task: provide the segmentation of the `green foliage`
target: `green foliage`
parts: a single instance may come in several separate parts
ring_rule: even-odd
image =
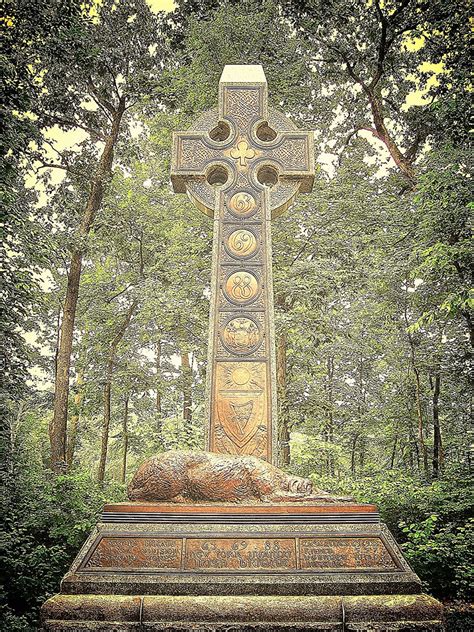
[[[20,100],[9,102],[7,139],[15,142],[10,158],[11,220],[7,227],[7,247],[16,254],[7,273],[7,300],[15,303],[1,332],[9,334],[7,377],[10,389],[4,447],[13,455],[7,463],[2,568],[4,593],[0,606],[5,631],[34,629],[39,604],[58,589],[59,581],[96,520],[103,502],[125,498],[125,481],[144,458],[168,449],[203,447],[212,223],[184,197],[173,195],[168,184],[172,131],[185,128],[196,112],[216,105],[218,79],[225,63],[263,63],[273,104],[305,127],[315,129],[318,171],[314,189],[272,225],[277,337],[286,344],[285,422],[291,434],[291,471],[311,477],[317,487],[376,504],[428,590],[441,597],[468,599],[472,542],[469,362],[472,327],[469,155],[462,149],[468,97],[467,10],[460,2],[404,2],[305,2],[178,0],[176,11],[164,19],[151,13],[144,0],[103,0],[97,20],[68,1],[17,3],[13,63],[7,67],[8,95],[21,87]],[[70,473],[54,478],[49,471],[48,425],[51,415],[54,363],[67,275],[67,262],[97,156],[97,142],[110,127],[107,100],[115,102],[124,96],[128,106],[110,180],[84,252],[71,370],[69,438],[72,442],[72,419],[78,424]],[[87,139],[60,157],[70,170],[58,187],[43,177],[49,204],[42,210],[20,183],[29,165],[20,162],[32,137],[40,139],[42,125],[86,131]],[[414,191],[402,187],[393,164],[356,132],[374,124],[363,83],[373,80],[387,125],[412,157],[423,148]],[[116,349],[112,371],[112,405],[105,486],[96,485],[108,357],[113,342],[131,304],[136,309]],[[408,109],[402,106],[415,85],[427,88],[432,104]],[[421,62],[442,62],[448,71],[438,76],[440,86],[430,86]],[[433,468],[435,407],[442,437],[441,466]],[[390,44],[378,78],[383,19]],[[36,369],[28,398],[25,391],[25,370],[29,358]],[[36,348],[28,359],[19,326],[28,330]],[[192,419],[183,419],[184,390],[192,391]],[[412,52],[404,44],[423,33],[426,45]],[[31,157],[50,161],[49,148],[44,144]],[[189,372],[181,370],[183,352],[192,359]],[[33,270],[41,274],[41,287],[33,286]],[[171,58],[168,37],[177,45]],[[35,59],[32,69],[26,68],[30,53]],[[441,390],[435,403],[435,378]],[[34,297],[34,314],[27,309]]]
[[[402,543],[402,548],[409,561],[423,579],[425,588],[442,597],[453,597],[469,600],[474,593],[474,520],[470,519],[465,523],[458,525],[451,523],[439,525],[439,519],[437,515],[432,515],[420,523],[400,523],[406,542]]]
[[[396,538],[409,562],[423,581],[424,589],[442,599],[471,599],[473,595],[474,541],[472,512],[474,507],[474,477],[465,466],[449,470],[442,479],[429,484],[418,477],[414,477],[403,471],[373,471],[356,480],[347,478],[337,479],[316,474],[311,476],[316,487],[354,497],[358,502],[375,503],[378,507],[382,518]]]
[[[77,30],[80,23],[81,6],[74,0],[33,0],[26,2],[6,1],[1,21],[2,41],[2,53],[0,57],[2,105],[2,133],[0,143],[0,196],[2,204],[1,219],[0,269],[2,276],[0,295],[0,332],[2,363],[2,379],[0,387],[0,476],[10,467],[9,426],[17,404],[25,394],[28,367],[32,364],[30,350],[22,335],[21,328],[37,296],[37,284],[34,274],[40,270],[45,261],[44,257],[49,241],[47,235],[35,222],[33,207],[37,197],[24,186],[24,160],[31,142],[40,138],[40,129],[33,114],[41,98],[42,86],[31,71],[31,62],[34,57],[40,58],[50,53],[53,48],[60,57],[64,51],[62,39],[57,34]]]
[[[269,84],[269,92],[272,103],[285,111],[296,111],[311,99],[309,79],[304,48],[289,24],[283,21],[277,4],[269,0],[262,2],[251,0],[246,2],[226,3],[202,14],[188,13],[186,22],[182,21],[175,26],[184,39],[179,66],[164,74],[162,91],[167,102],[187,113],[194,113],[215,106],[219,77],[225,64],[263,64]],[[293,90],[297,84],[298,90]]]
[[[89,472],[84,470],[55,478],[49,470],[45,468],[38,457],[40,434],[35,427],[36,417],[28,415],[18,430],[19,436],[29,434],[29,439],[19,441],[13,460],[13,467],[6,480],[6,493],[4,499],[0,561],[2,594],[0,607],[3,623],[2,630],[26,630],[34,628],[39,608],[44,601],[58,590],[59,582],[94,525],[105,502],[123,500],[125,496],[123,487],[113,483],[105,487],[99,486]]]
[[[458,318],[465,323],[472,344],[474,340],[474,330],[471,316],[474,305],[472,267],[473,244],[471,231],[472,211],[472,175],[469,169],[470,160],[469,152],[447,145],[430,153],[425,160],[423,173],[420,178],[420,183],[414,199],[417,224],[416,246],[412,255],[413,267],[411,276],[423,279],[428,284],[425,311],[411,329],[416,330],[437,320]]]

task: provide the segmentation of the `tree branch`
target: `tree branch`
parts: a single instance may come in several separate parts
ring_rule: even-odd
[[[87,82],[87,85],[93,98],[95,102],[109,113],[113,117],[116,111],[112,104],[106,99],[100,96],[97,89],[94,84],[90,75]]]
[[[388,49],[387,44],[387,34],[388,22],[383,13],[380,7],[379,1],[375,0],[375,4],[376,10],[381,27],[381,33],[378,51],[377,65],[375,74],[369,86],[371,90],[373,90],[381,78],[383,73],[383,66],[386,53]]]
[[[384,138],[383,137],[375,128],[369,127],[360,127],[358,131],[362,131],[362,130],[370,132],[375,137],[383,142],[384,142]]]
[[[332,44],[325,40],[323,40],[319,37],[317,35],[313,34],[314,39],[324,46],[335,52],[342,60],[346,64],[349,74],[354,81],[362,86],[364,90],[367,90],[367,86],[362,79],[355,71],[355,66],[350,61],[346,53],[336,46]]]
[[[333,225],[335,221],[342,219],[343,215],[335,218],[331,218],[327,221],[315,227],[313,231],[309,235],[303,245],[302,245],[290,264],[289,267],[292,267],[301,256],[304,252],[314,236],[319,230],[323,229],[329,225]]]
[[[60,169],[77,176],[83,178],[87,176],[83,173],[79,172],[72,169],[67,165],[52,163],[46,163],[42,161],[38,160],[41,164],[35,169],[33,166],[33,170],[36,174],[40,169]]]
[[[115,74],[112,70],[108,64],[106,64],[106,67],[108,71],[112,78],[117,96],[119,100],[120,100],[122,96],[121,94],[117,83]]]
[[[356,128],[350,132],[343,142],[342,147],[338,155],[338,165],[341,166],[343,153],[349,144],[352,138],[357,135],[359,131],[363,129],[368,129],[363,127],[362,127],[358,127]]]
[[[70,127],[74,127],[82,129],[88,133],[92,136],[100,140],[105,140],[105,137],[103,133],[95,129],[81,123],[80,123],[74,119],[67,119],[62,117],[55,114],[56,115],[50,115],[46,117],[52,124],[65,125]]]
[[[128,284],[126,287],[110,297],[105,301],[108,303],[110,303],[121,295],[128,291],[132,286],[133,288],[133,284]]]
[[[427,130],[423,128],[417,130],[415,137],[411,145],[405,153],[405,157],[410,163],[414,161],[420,148],[420,146],[426,138],[427,134]]]
[[[60,152],[56,149],[50,141],[44,138],[43,139],[43,144],[47,144],[61,159],[62,157],[62,156]]]
[[[393,13],[391,16],[392,21],[395,21],[398,17],[401,12],[409,5],[410,1],[411,0],[402,0],[402,1],[397,8]]]

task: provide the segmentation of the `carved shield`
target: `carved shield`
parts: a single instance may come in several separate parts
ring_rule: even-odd
[[[254,436],[262,422],[264,407],[263,397],[250,400],[246,397],[221,398],[218,402],[217,406],[219,419],[221,425],[227,435],[238,448],[242,449]]]

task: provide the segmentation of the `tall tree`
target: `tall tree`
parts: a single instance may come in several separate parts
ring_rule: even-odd
[[[436,133],[433,112],[429,105],[438,95],[438,82],[426,83],[433,71],[429,64],[441,64],[437,70],[442,72],[445,60],[451,68],[460,57],[459,53],[466,50],[469,28],[469,8],[462,0],[430,2],[422,0],[395,0],[366,2],[362,0],[352,2],[316,0],[290,0],[283,3],[285,15],[291,19],[308,46],[309,63],[321,86],[338,95],[338,109],[333,111],[333,128],[339,137],[338,145],[343,147],[361,131],[367,132],[375,139],[381,142],[399,170],[412,185],[416,176],[414,163],[427,137]],[[415,86],[426,90],[425,108],[406,108],[407,99]],[[317,119],[326,114],[320,103],[314,103]]]
[[[192,393],[191,389],[192,381],[192,371],[189,358],[189,353],[182,350],[180,355],[181,359],[181,375],[180,377],[182,386],[183,402],[182,417],[186,423],[190,423],[192,419]]]
[[[38,108],[40,125],[45,126],[58,126],[61,130],[79,129],[85,132],[88,141],[84,141],[85,152],[76,158],[70,151],[64,153],[47,143],[34,155],[37,169],[62,169],[69,179],[69,185],[77,187],[79,191],[75,225],[70,236],[70,253],[67,268],[67,281],[62,311],[61,332],[57,357],[54,412],[50,428],[51,460],[53,468],[57,471],[63,469],[65,458],[70,364],[81,273],[88,238],[103,200],[104,192],[111,175],[114,155],[119,139],[127,136],[125,117],[142,96],[149,94],[164,63],[165,46],[161,31],[161,18],[153,14],[144,0],[117,2],[106,0],[96,6],[97,18],[85,13],[83,17],[83,29],[68,34],[67,53],[60,62],[51,54],[33,61],[34,72],[44,87]]]
[[[31,142],[39,140],[40,134],[36,120],[43,89],[31,66],[35,59],[56,55],[59,66],[67,49],[63,38],[82,29],[81,6],[73,0],[53,0],[47,3],[42,0],[10,0],[5,3],[1,23],[3,52],[1,58],[1,82],[2,102],[1,109],[3,126],[0,144],[0,159],[2,202],[2,244],[0,248],[0,265],[2,272],[2,307],[0,313],[0,336],[2,340],[2,385],[0,389],[0,416],[1,420],[0,464],[9,462],[8,427],[2,427],[17,415],[16,409],[25,392],[25,385],[30,358],[21,330],[32,303],[37,295],[33,271],[37,272],[47,259],[49,236],[35,221],[34,212],[35,195],[24,187],[22,166]],[[87,9],[88,2],[82,4]]]
[[[108,446],[111,415],[111,405],[112,383],[117,351],[118,347],[124,336],[126,331],[130,324],[133,315],[137,306],[138,302],[135,298],[127,309],[119,326],[111,342],[108,354],[104,389],[103,394],[103,403],[104,407],[102,431],[100,457],[98,471],[98,478],[99,482],[103,482],[104,480]]]
[[[120,479],[120,483],[125,483],[126,478],[127,464],[128,451],[129,437],[128,422],[129,414],[129,395],[128,392],[125,396],[124,402],[122,427],[123,439],[123,451],[121,472]]]

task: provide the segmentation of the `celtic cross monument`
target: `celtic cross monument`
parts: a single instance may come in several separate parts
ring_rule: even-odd
[[[99,521],[61,582],[61,593],[50,598],[42,607],[43,630],[50,632],[61,630],[174,630],[251,631],[323,630],[443,632],[441,603],[421,593],[421,582],[407,564],[397,544],[379,516],[375,505],[358,503],[314,489],[310,481],[287,474],[270,463],[277,458],[276,393],[270,229],[271,219],[284,211],[299,192],[310,192],[314,179],[313,134],[297,130],[285,116],[267,107],[267,83],[261,66],[226,66],[220,80],[218,109],[203,114],[189,131],[175,133],[171,179],[176,192],[188,194],[199,209],[214,218],[214,233],[208,378],[208,451],[166,451],[141,463],[128,487],[129,501],[106,504]]]
[[[272,463],[277,460],[277,421],[273,299],[271,261],[271,219],[285,211],[298,193],[311,191],[314,179],[314,153],[312,132],[298,131],[287,118],[267,105],[267,84],[262,66],[228,66],[224,67],[219,86],[219,108],[200,117],[189,131],[174,133],[171,180],[176,193],[187,193],[199,209],[214,219],[214,233],[207,396],[208,412],[207,449],[214,452],[257,456]]]

